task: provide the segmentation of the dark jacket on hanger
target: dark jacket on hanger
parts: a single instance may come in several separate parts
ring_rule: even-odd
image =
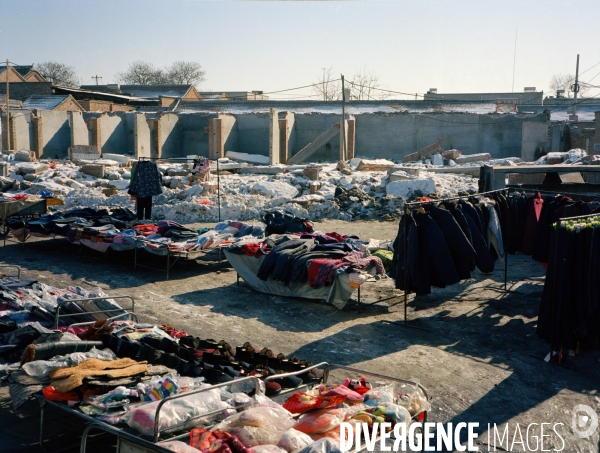
[[[466,220],[470,228],[472,237],[472,244],[476,254],[475,259],[475,264],[480,271],[484,273],[491,273],[494,269],[494,260],[491,255],[488,246],[478,228],[474,219],[470,215],[465,215]]]
[[[479,215],[474,207],[470,202],[463,200],[459,200],[458,203],[461,208],[465,214],[470,216],[474,220],[477,227],[480,233],[483,234],[484,230]]]
[[[146,198],[152,196],[161,194],[163,190],[162,185],[162,175],[158,169],[156,163],[149,161],[138,161],[135,172],[129,186],[128,192],[129,194],[138,198]]]
[[[450,250],[442,232],[436,223],[428,213],[418,213],[413,215],[417,225],[418,237],[419,265],[419,283],[416,287],[416,292],[417,296],[431,294],[431,285],[442,288],[459,282],[460,278],[454,265]]]
[[[419,263],[420,259],[418,237],[417,225],[412,214],[403,214],[400,220],[398,234],[393,245],[394,255],[390,270],[390,275],[395,279],[395,288],[411,293],[420,285],[420,280]],[[406,288],[404,284],[405,276],[407,283]],[[405,249],[406,251],[406,262],[405,259]]]
[[[432,205],[427,205],[426,209],[439,227],[450,250],[454,264],[460,279],[465,279],[469,278],[473,260],[476,254],[474,248],[453,216],[448,210],[439,208]]]

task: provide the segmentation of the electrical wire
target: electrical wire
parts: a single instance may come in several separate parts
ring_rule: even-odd
[[[341,77],[340,79],[336,79],[324,81],[313,84],[300,87],[293,88],[275,91],[271,92],[263,93],[264,95],[269,94],[273,94],[296,90],[300,89],[313,87],[317,86],[321,86],[327,83],[338,82],[336,81],[341,81]]]
[[[579,74],[579,76],[580,76],[597,66],[600,65],[600,60],[599,62],[595,64],[591,67],[584,71]]]

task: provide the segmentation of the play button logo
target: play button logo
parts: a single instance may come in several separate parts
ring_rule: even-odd
[[[572,430],[575,435],[580,438],[587,438],[593,435],[598,427],[598,417],[595,411],[590,406],[584,405],[576,405],[572,412]]]

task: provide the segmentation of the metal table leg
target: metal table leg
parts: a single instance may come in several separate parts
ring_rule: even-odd
[[[43,437],[44,417],[44,410],[46,405],[46,401],[42,399],[38,401],[40,401],[40,426],[39,443],[39,447],[40,451],[43,451]]]

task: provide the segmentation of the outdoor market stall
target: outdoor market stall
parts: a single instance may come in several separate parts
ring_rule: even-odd
[[[391,262],[392,252],[388,249],[391,241],[361,240],[356,236],[344,236],[334,232],[308,232],[279,235],[272,235],[263,241],[249,239],[235,244],[224,250],[225,256],[237,273],[252,289],[269,294],[323,300],[339,308],[343,308],[355,289],[376,275],[384,275],[386,271],[385,266]]]

